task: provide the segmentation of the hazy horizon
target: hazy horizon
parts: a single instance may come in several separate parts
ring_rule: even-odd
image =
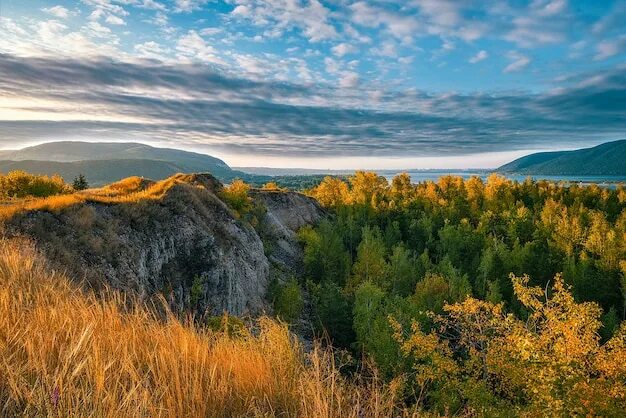
[[[375,157],[367,158],[351,158],[346,165],[345,158],[327,158],[323,160],[311,159],[290,159],[288,163],[281,159],[274,160],[285,165],[271,165],[272,157],[263,157],[263,164],[255,165],[237,164],[235,159],[207,152],[201,148],[193,147],[178,147],[166,144],[158,144],[148,141],[135,141],[138,143],[163,148],[172,148],[209,155],[222,159],[232,168],[241,169],[245,168],[287,170],[351,172],[357,170],[377,170],[384,171],[421,170],[488,170],[497,168],[518,158],[537,152],[572,150],[579,149],[581,147],[540,150],[519,151],[508,153],[486,153],[475,157],[475,161],[486,165],[478,166],[465,165],[468,160],[467,156],[436,157],[426,158],[390,158],[384,159]],[[130,141],[105,141],[54,140],[20,144],[12,148],[0,148],[0,153],[10,151],[16,151],[21,149],[49,143],[68,142],[99,142],[122,143]],[[599,143],[613,142],[611,141],[604,141]],[[385,165],[385,162],[393,163]]]

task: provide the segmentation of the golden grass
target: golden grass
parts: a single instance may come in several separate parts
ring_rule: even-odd
[[[383,387],[376,379],[349,381],[340,375],[330,352],[317,348],[307,354],[284,326],[266,318],[259,320],[259,331],[236,336],[199,329],[167,314],[167,319],[159,318],[145,307],[129,308],[123,297],[114,293],[101,298],[81,291],[62,274],[51,271],[46,262],[29,243],[0,239],[0,416],[153,417],[280,416],[325,417],[395,416],[408,414],[396,408],[392,391]]]
[[[144,200],[157,200],[162,198],[165,193],[175,185],[188,182],[191,176],[179,174],[165,180],[153,182],[137,177],[131,177],[101,188],[93,189],[43,198],[31,198],[8,201],[0,204],[0,220],[7,219],[21,213],[36,211],[58,212],[68,207],[89,202],[107,204],[135,203]]]

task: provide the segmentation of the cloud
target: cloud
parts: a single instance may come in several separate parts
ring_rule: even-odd
[[[354,88],[358,86],[359,82],[359,74],[355,72],[344,72],[340,78],[339,82],[339,86],[342,88]]]
[[[96,21],[92,21],[87,24],[87,28],[88,28],[91,36],[98,38],[106,38],[111,36],[112,32],[109,28],[102,25]]]
[[[565,39],[562,28],[557,29],[553,28],[551,24],[535,17],[522,16],[513,19],[514,27],[509,33],[505,35],[504,39],[513,42],[522,47],[529,48],[542,44],[548,44],[561,42]]]
[[[169,51],[161,46],[161,45],[153,41],[150,41],[138,44],[137,43],[134,47],[135,52],[141,57],[144,58],[166,61],[166,55]]]
[[[594,61],[600,61],[614,56],[625,51],[626,49],[626,35],[622,35],[614,39],[602,41],[596,45],[596,54],[594,57]]]
[[[318,0],[234,0],[236,5],[230,15],[234,18],[248,20],[256,26],[270,28],[268,35],[277,37],[288,31],[297,28],[311,42],[317,42],[337,38],[338,34],[330,19],[330,11]]]
[[[326,84],[304,85],[282,82],[257,81],[228,75],[213,67],[202,64],[165,64],[154,61],[79,60],[55,57],[27,58],[4,54],[0,58],[0,95],[6,98],[2,104],[3,119],[0,123],[0,140],[3,144],[72,137],[118,140],[160,141],[176,145],[210,145],[211,149],[231,153],[307,156],[405,156],[456,155],[526,149],[555,148],[560,142],[569,146],[622,137],[626,129],[626,73],[625,67],[587,76],[581,81],[572,79],[562,88],[546,94],[517,93],[491,94],[436,94],[422,91],[370,90],[358,81],[358,74],[339,69],[340,85],[335,88]],[[28,114],[27,118],[7,120],[7,115]],[[84,120],[72,118],[80,112]],[[18,93],[21,100],[11,101]]]
[[[422,12],[424,14],[429,17],[430,20],[440,26],[451,27],[458,25],[462,21],[459,8],[460,3],[447,0],[415,0],[414,2]]]
[[[239,5],[235,7],[231,13],[234,16],[248,17],[251,15],[251,11],[249,7],[245,5]]]
[[[398,54],[395,43],[387,41],[382,43],[379,47],[372,48],[370,51],[372,55],[388,57],[397,57]]]
[[[419,25],[418,20],[414,17],[403,15],[385,10],[385,9],[372,6],[363,1],[360,1],[348,6],[352,13],[352,18],[353,22],[359,25],[372,28],[384,27],[391,35],[398,39],[408,42],[415,35]]]
[[[107,56],[114,58],[124,55],[117,49],[118,37],[109,30],[99,25],[93,25],[94,21],[87,21],[85,25],[78,30],[74,30],[69,26],[70,22],[55,19],[36,21],[29,21],[25,24],[20,24],[8,18],[0,18],[0,51],[25,56],[54,56],[61,57],[65,56],[80,57]]]
[[[338,61],[334,59],[329,57],[325,57],[324,59],[325,71],[330,74],[335,74],[339,73],[340,65]]]
[[[180,13],[189,13],[201,9],[204,5],[208,3],[208,0],[175,0],[174,2],[175,8],[174,6],[174,11]]]
[[[56,17],[60,19],[66,19],[72,14],[69,10],[62,6],[58,5],[57,6],[46,8],[40,9],[44,12]]]
[[[516,51],[509,51],[506,55],[511,62],[504,68],[503,72],[506,73],[518,72],[526,68],[530,64],[531,60],[528,56],[523,55]]]
[[[534,0],[531,5],[531,8],[535,10],[538,15],[543,16],[553,16],[558,14],[564,12],[568,4],[568,0]]]
[[[214,27],[208,27],[201,30],[200,33],[203,36],[214,36],[216,35],[224,32],[224,28]]]
[[[352,54],[358,52],[358,49],[352,45],[351,45],[347,43],[340,43],[331,48],[332,53],[336,56],[338,57],[342,57],[348,54]]]
[[[117,16],[113,15],[108,15],[105,20],[106,23],[113,25],[126,25],[126,22],[121,18]]]
[[[477,54],[470,58],[468,62],[471,64],[475,64],[488,58],[489,54],[484,50],[482,50],[477,53]]]
[[[158,2],[154,0],[142,0],[141,3],[137,4],[138,7],[151,10],[163,11],[167,11],[167,7],[161,3]]]
[[[610,12],[601,17],[592,27],[592,32],[595,34],[601,34],[617,30],[618,31],[623,31],[623,25],[626,18],[626,2],[622,1],[617,1]]]
[[[205,40],[194,30],[190,30],[179,38],[176,44],[176,48],[179,58],[183,59],[187,59],[224,65],[225,63],[218,55],[217,50],[213,47],[207,44]]]

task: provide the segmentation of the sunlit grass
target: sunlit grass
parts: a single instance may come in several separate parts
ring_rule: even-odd
[[[92,189],[42,198],[36,198],[14,199],[0,203],[0,219],[7,219],[21,213],[36,211],[58,212],[68,207],[85,203],[117,204],[126,203],[133,203],[144,200],[157,200],[162,198],[165,193],[177,184],[188,183],[192,175],[179,174],[162,181],[154,182],[137,177],[131,177],[101,188]]]
[[[0,244],[0,415],[110,417],[288,416],[333,417],[388,416],[398,413],[393,396],[374,379],[349,382],[341,376],[329,352],[318,348],[307,354],[284,326],[264,317],[258,323],[258,332],[234,336],[224,332],[215,332],[182,322],[169,314],[162,317],[136,303],[130,304],[119,294],[98,297],[80,290],[62,274],[52,270],[29,243],[2,240]]]

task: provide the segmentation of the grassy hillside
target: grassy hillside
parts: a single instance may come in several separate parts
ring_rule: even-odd
[[[98,298],[77,288],[62,274],[52,271],[33,247],[25,242],[0,240],[0,412],[1,416],[152,417],[192,417],[274,416],[331,417],[390,416],[395,410],[394,401],[376,380],[350,382],[341,376],[328,352],[317,349],[307,354],[284,326],[264,317],[256,323],[257,331],[253,334],[238,325],[236,331],[224,332],[218,317],[214,327],[199,327],[176,318],[170,313],[161,314],[140,305],[128,310],[130,300],[114,293]]]
[[[597,175],[626,176],[626,139],[602,144],[595,147],[571,151],[551,152],[536,153],[520,158],[497,169],[498,172],[537,175],[565,175],[572,176]]]

